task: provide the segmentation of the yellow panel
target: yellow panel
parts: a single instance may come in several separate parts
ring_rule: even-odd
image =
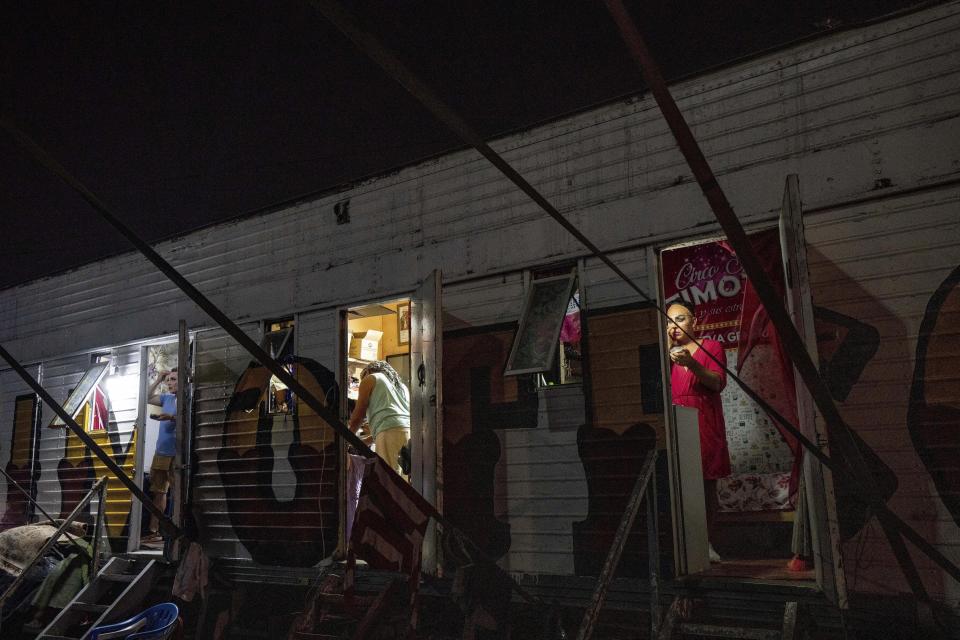
[[[33,422],[36,399],[32,396],[17,399],[15,406],[13,435],[11,445],[11,455],[10,462],[23,469],[30,461],[33,429]]]

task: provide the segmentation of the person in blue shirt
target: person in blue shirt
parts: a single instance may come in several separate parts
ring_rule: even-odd
[[[150,470],[150,489],[153,495],[153,504],[162,512],[166,511],[167,495],[170,484],[170,476],[176,452],[176,398],[178,382],[177,367],[169,371],[160,373],[148,392],[148,404],[161,407],[161,413],[149,416],[160,423],[155,451]],[[149,527],[142,538],[143,542],[157,542],[160,538],[158,531],[158,518],[151,513]],[[166,393],[157,393],[161,385],[165,385]]]

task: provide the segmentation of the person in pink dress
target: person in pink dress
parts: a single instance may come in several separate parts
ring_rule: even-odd
[[[670,344],[671,376],[671,391],[674,404],[695,408],[698,412],[702,463],[703,471],[710,558],[712,562],[719,562],[720,558],[712,545],[715,535],[715,523],[719,505],[717,490],[717,479],[730,475],[731,469],[722,404],[720,393],[726,385],[726,357],[722,345],[714,340],[702,339],[699,346],[690,338],[695,335],[696,320],[695,309],[690,303],[681,300],[671,304],[668,308],[667,332]]]

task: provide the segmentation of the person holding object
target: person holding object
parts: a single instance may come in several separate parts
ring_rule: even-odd
[[[726,357],[722,345],[714,340],[706,339],[699,340],[699,345],[692,340],[697,322],[694,305],[680,299],[668,307],[667,333],[670,344],[671,380],[672,403],[697,409],[702,461],[710,558],[711,562],[720,562],[720,557],[713,547],[712,542],[715,538],[715,523],[719,505],[717,490],[717,479],[730,475],[731,469],[722,404],[720,393],[726,385]]]
[[[398,462],[399,453],[410,437],[410,405],[409,391],[394,368],[385,361],[373,361],[362,370],[357,400],[349,421],[349,428],[356,433],[366,423],[373,438],[375,452],[400,474],[403,475]]]
[[[156,446],[150,470],[150,489],[153,495],[153,503],[161,512],[165,512],[173,462],[176,455],[176,398],[178,383],[177,367],[170,371],[160,372],[148,392],[148,403],[161,407],[161,413],[149,415],[160,423]],[[158,518],[151,513],[148,529],[140,539],[145,543],[159,542],[160,538],[158,531]],[[165,385],[166,393],[157,393],[161,385]]]

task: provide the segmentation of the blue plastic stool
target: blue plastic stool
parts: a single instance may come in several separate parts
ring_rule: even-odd
[[[90,633],[89,640],[106,640],[113,639],[136,640],[162,640],[170,637],[174,630],[179,614],[178,607],[173,603],[168,602],[155,605],[128,620],[95,628]]]

